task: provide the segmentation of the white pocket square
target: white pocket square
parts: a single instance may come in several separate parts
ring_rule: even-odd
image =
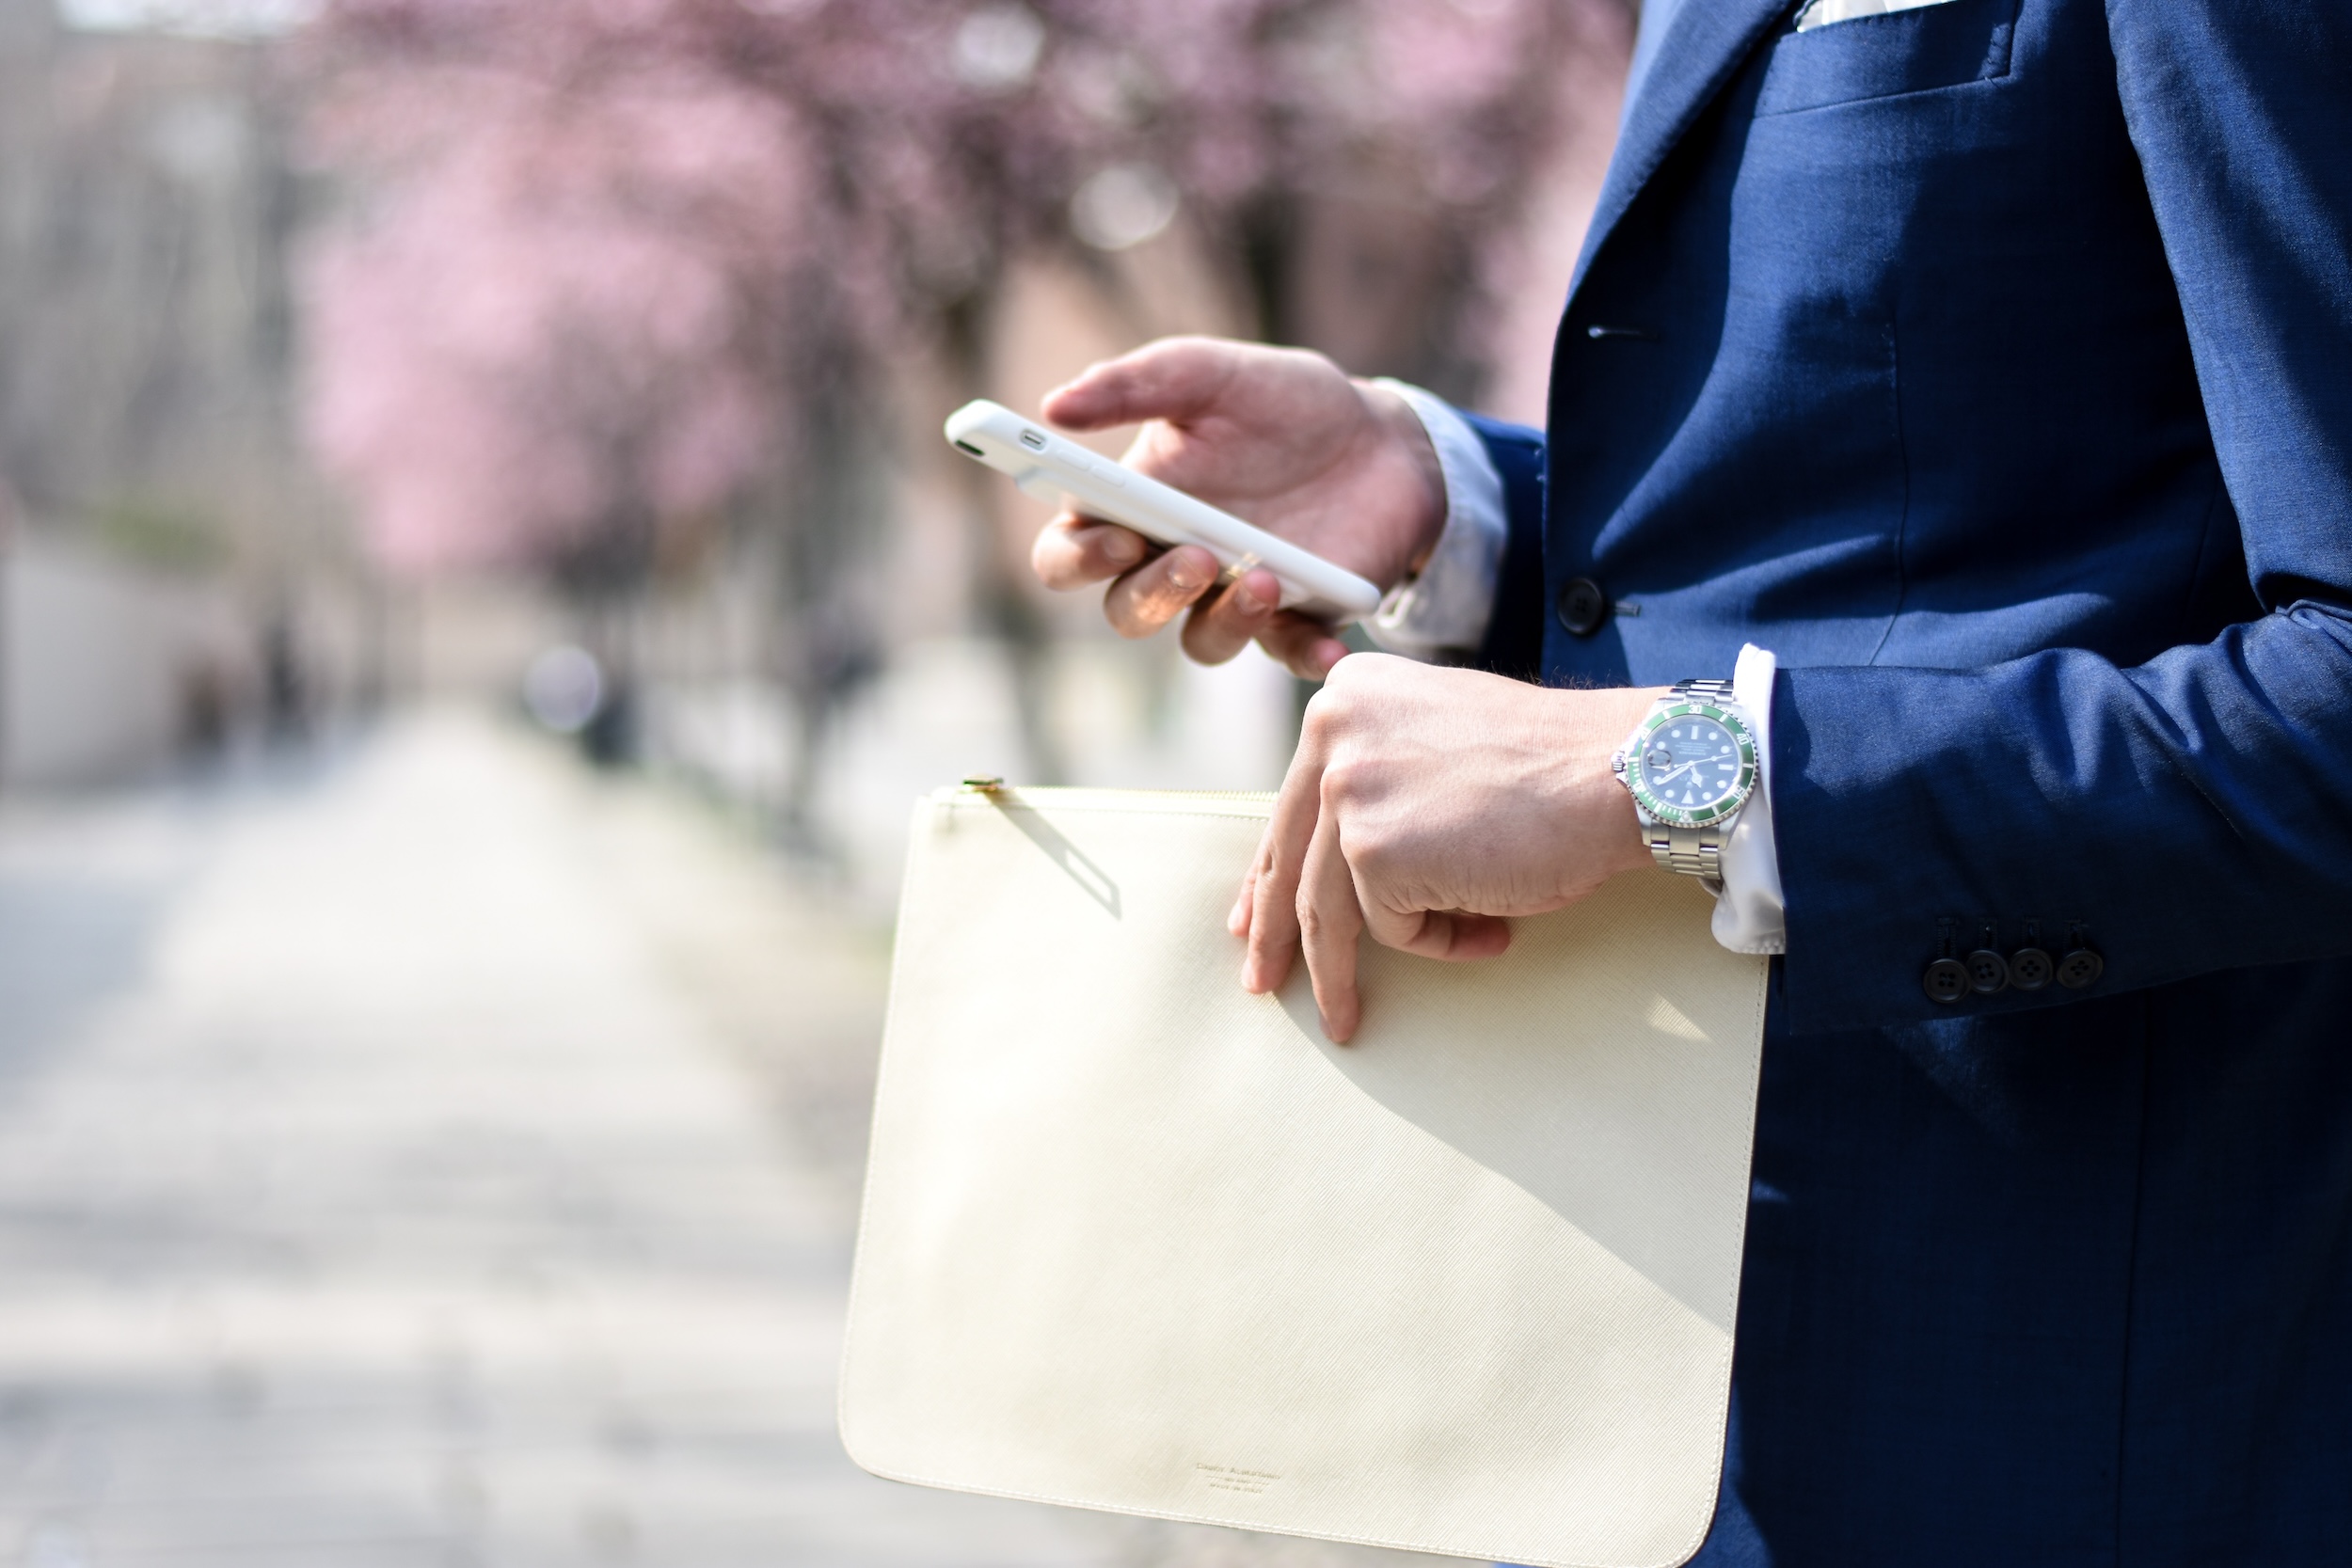
[[[1794,30],[1802,32],[1826,25],[1867,17],[1950,3],[1950,0],[1810,0],[1799,10]]]

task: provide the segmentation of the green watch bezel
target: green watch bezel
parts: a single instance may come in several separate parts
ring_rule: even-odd
[[[1754,793],[1758,770],[1756,749],[1751,729],[1738,712],[1708,703],[1685,700],[1668,704],[1644,721],[1625,751],[1625,782],[1629,792],[1643,812],[1659,823],[1672,827],[1698,828],[1721,822],[1735,815]],[[1722,800],[1704,807],[1685,807],[1662,801],[1651,792],[1644,773],[1648,740],[1654,732],[1675,719],[1692,715],[1718,722],[1734,737],[1741,766],[1732,792]]]

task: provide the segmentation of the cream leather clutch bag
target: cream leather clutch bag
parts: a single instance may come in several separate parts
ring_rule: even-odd
[[[843,1441],[864,1468],[906,1481],[1105,1510],[1560,1568],[1678,1564],[1708,1529],[1722,1461],[1768,965],[1713,943],[1705,891],[1665,872],[1626,875],[1581,906],[1518,923],[1507,956],[1458,966],[1363,948],[1364,1023],[1350,1047],[1323,1040],[1302,974],[1279,998],[1245,995],[1224,916],[1264,825],[1269,798],[1003,790],[941,792],[918,806],[898,935],[840,1398]]]

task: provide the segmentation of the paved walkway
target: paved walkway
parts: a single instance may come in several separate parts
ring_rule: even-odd
[[[0,812],[0,1560],[43,1568],[117,1564],[591,1564],[1149,1568],[1400,1563],[1404,1558],[897,1487],[856,1472],[833,1435],[832,1389],[884,954],[879,937],[828,924],[716,817],[639,784],[601,784],[532,740],[466,718],[403,721],[332,759],[253,769],[230,782],[87,805]]]

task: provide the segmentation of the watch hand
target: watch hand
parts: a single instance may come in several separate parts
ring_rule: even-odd
[[[1652,787],[1660,786],[1671,781],[1678,775],[1698,765],[1694,761],[1683,763],[1662,774],[1652,778],[1648,781]]]

